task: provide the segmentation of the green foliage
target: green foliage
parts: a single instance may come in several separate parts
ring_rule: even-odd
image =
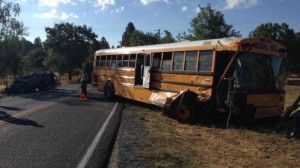
[[[129,42],[129,46],[136,46],[143,45],[143,43],[141,39],[143,38],[142,36],[144,35],[142,31],[136,30],[130,35]]]
[[[55,24],[53,28],[48,27],[45,29],[47,36],[44,45],[46,49],[50,53],[45,61],[47,67],[51,68],[56,71],[62,74],[67,72],[71,76],[75,68],[82,68],[85,62],[88,60],[89,56],[93,54],[95,49],[99,44],[96,39],[97,35],[91,30],[93,29],[85,25],[81,26],[77,26],[69,23],[58,23],[60,24]]]
[[[99,48],[97,49],[109,49],[110,47],[110,46],[105,37],[102,37],[99,43]]]
[[[172,34],[172,33],[167,30],[164,30],[164,36],[160,39],[162,40],[160,40],[162,44],[165,43],[171,43],[175,42],[175,40]]]
[[[285,44],[289,42],[290,40],[294,40],[295,38],[295,34],[293,29],[290,29],[288,24],[284,23],[280,24],[276,23],[264,23],[266,24],[262,24],[256,27],[255,30],[251,31],[249,35],[251,37],[264,37],[272,39],[280,42]]]
[[[133,24],[133,23],[130,22],[126,28],[125,32],[123,33],[122,40],[120,43],[122,46],[135,46],[150,45],[155,44],[168,43],[175,42],[175,40],[171,33],[169,31],[165,30],[164,31],[164,35],[165,36],[161,37],[160,29],[158,29],[155,33],[149,32],[144,33],[144,32],[140,30],[136,30]]]
[[[252,31],[250,32],[249,36],[252,37],[263,37],[272,39],[277,41],[281,43],[286,46],[288,53],[287,66],[287,70],[294,73],[300,73],[300,59],[299,55],[300,51],[299,45],[300,47],[300,39],[299,35],[300,33],[295,33],[293,29],[290,29],[288,24],[286,23],[278,24],[280,23],[266,23],[258,26]]]
[[[120,43],[121,46],[130,46],[130,40],[132,33],[136,30],[135,27],[132,22],[129,22],[125,30],[125,31],[122,36],[122,41]]]
[[[50,68],[54,71],[57,72],[62,75],[66,73],[69,73],[69,71],[71,71],[70,74],[71,73],[73,69],[69,68],[65,68],[72,62],[63,54],[58,52],[56,54],[55,52],[50,50],[49,52],[48,50],[48,56],[44,62],[46,66]],[[75,67],[74,69],[76,69]]]
[[[37,48],[43,48],[42,42],[40,38],[41,37],[38,37],[34,39],[34,47]]]
[[[19,40],[20,44],[20,53],[22,56],[26,56],[31,50],[35,48],[35,45],[31,42],[25,39],[26,38],[22,38]]]
[[[21,10],[20,4],[16,3],[8,2],[0,0],[0,75],[2,78],[8,75],[16,75],[22,71],[22,67],[21,58],[23,54],[27,51],[25,46],[26,46],[24,39],[21,37],[27,34],[27,29],[22,22],[19,22],[16,18],[19,14]]]
[[[190,23],[191,27],[191,29],[189,29],[190,34],[179,34],[178,37],[179,41],[184,39],[189,40],[197,40],[208,39],[221,38],[235,36],[241,36],[239,31],[234,30],[232,25],[226,23],[224,19],[224,15],[221,12],[211,8],[210,4],[209,3],[206,7],[198,6],[200,10],[196,17],[192,19]]]
[[[45,59],[47,58],[48,54],[44,49],[40,48],[36,48],[32,50],[31,50],[26,57],[23,58],[25,59],[23,59],[26,66],[27,71],[30,71],[36,68],[45,68],[44,63]]]
[[[21,59],[19,49],[20,51],[20,44],[19,40],[15,38],[11,38],[0,42],[1,56],[0,66],[0,70],[1,76],[5,76],[9,74],[16,76],[20,71],[21,73]]]

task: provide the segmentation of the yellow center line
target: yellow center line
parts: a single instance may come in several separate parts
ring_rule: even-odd
[[[58,102],[50,102],[48,103],[47,103],[43,105],[37,107],[29,110],[27,110],[21,113],[14,116],[12,116],[4,120],[0,121],[0,125],[2,125],[6,123],[10,122],[16,119],[21,119],[23,116],[28,115],[41,110],[49,107],[52,106]]]

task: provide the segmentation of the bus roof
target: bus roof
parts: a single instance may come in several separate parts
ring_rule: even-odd
[[[107,53],[123,53],[142,52],[142,53],[153,50],[167,49],[180,48],[198,47],[203,46],[220,46],[229,45],[232,43],[236,41],[240,41],[246,38],[236,37],[229,37],[227,38],[211,39],[205,40],[191,41],[187,41],[172,43],[162,44],[150,45],[131,47],[126,47],[111,49],[104,49],[96,51],[96,54]]]

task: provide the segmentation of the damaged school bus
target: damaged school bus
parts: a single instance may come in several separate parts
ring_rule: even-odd
[[[100,50],[96,51],[94,56],[93,71],[93,83],[100,91],[104,91],[106,97],[111,98],[116,95],[130,99],[163,107],[176,116],[179,121],[188,121],[193,119],[194,115],[217,111],[222,112],[227,112],[247,118],[261,118],[278,116],[282,113],[285,99],[285,92],[283,89],[283,83],[285,79],[284,66],[286,54],[286,50],[284,46],[273,40],[262,38],[239,38],[232,37],[228,38],[214,39],[195,41],[187,41],[167,44],[163,44]]]

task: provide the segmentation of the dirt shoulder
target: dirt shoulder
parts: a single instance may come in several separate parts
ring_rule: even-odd
[[[140,156],[141,151],[142,152],[144,147],[143,138],[148,134],[146,126],[146,121],[144,117],[146,115],[147,109],[137,106],[133,106],[130,102],[126,103],[126,104],[121,116],[121,124],[118,133],[116,141],[113,148],[113,152],[108,167],[114,168],[123,167],[144,167],[146,161]]]
[[[121,123],[118,135],[108,167],[114,168],[119,167],[201,167],[300,167],[299,157],[300,149],[300,141],[293,139],[287,139],[284,133],[276,134],[273,127],[269,127],[265,125],[256,125],[251,128],[247,128],[239,126],[232,126],[226,129],[222,128],[218,128],[215,124],[203,124],[189,125],[181,124],[174,120],[168,118],[161,115],[161,111],[139,103],[129,101],[126,105],[125,110],[123,111]],[[300,92],[300,78],[290,80],[285,88],[287,92],[286,99],[286,105],[291,105]]]

